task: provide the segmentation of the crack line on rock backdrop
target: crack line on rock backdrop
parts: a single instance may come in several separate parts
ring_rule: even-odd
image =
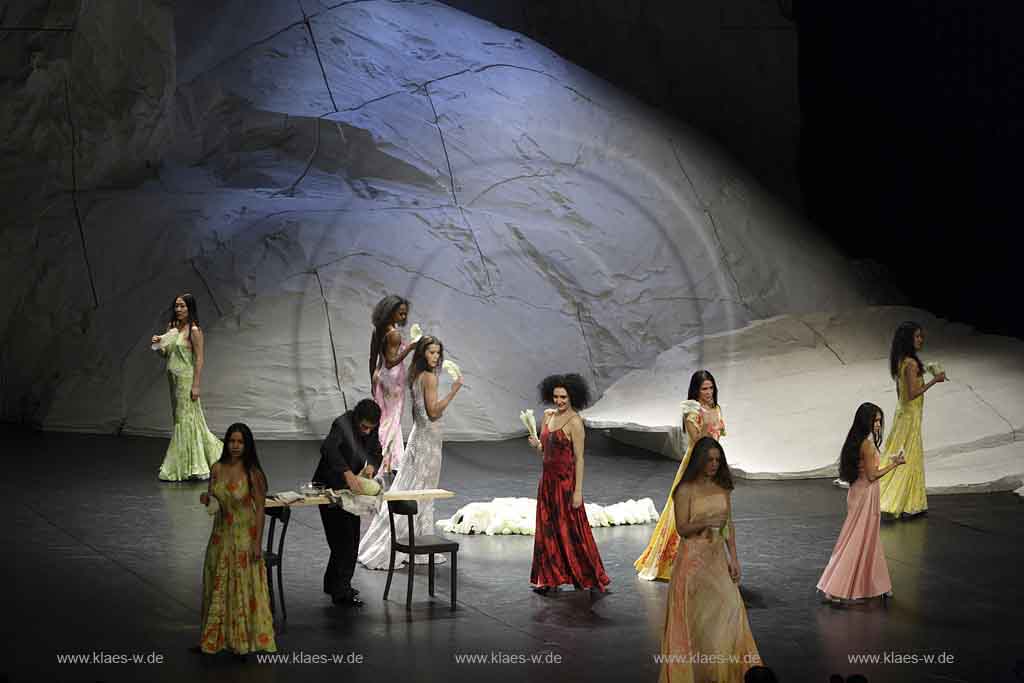
[[[714,237],[720,252],[722,264],[734,285],[736,294],[744,308],[751,314],[752,310],[742,295],[739,283],[728,261],[728,256],[721,239],[716,222],[712,213],[704,204],[700,197],[695,185],[680,158],[674,142],[670,140],[669,143],[678,166],[683,174],[691,189],[698,204],[706,217],[712,229]]]
[[[85,264],[90,286],[94,308],[99,309],[98,297],[91,264],[89,257],[83,222],[78,201],[77,162],[77,133],[72,112],[70,96],[70,87],[69,76],[64,76],[66,115],[71,134],[71,162],[72,190],[71,194],[73,209],[81,242],[83,259]]]

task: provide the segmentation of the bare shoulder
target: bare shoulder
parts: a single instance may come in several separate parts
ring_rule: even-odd
[[[438,381],[437,376],[428,370],[421,372],[419,380],[424,388],[436,388]]]

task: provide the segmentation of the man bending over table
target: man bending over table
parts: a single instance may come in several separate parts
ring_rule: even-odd
[[[378,432],[382,409],[372,399],[363,399],[351,410],[344,413],[333,422],[330,432],[321,445],[321,457],[312,479],[333,489],[348,489],[357,494],[363,493],[364,485],[359,477],[371,477],[382,461],[382,452]],[[338,506],[323,504],[319,509],[330,551],[330,557],[324,577],[324,591],[332,596],[333,603],[357,606],[364,604],[358,597],[359,591],[351,587],[360,539],[360,518]]]

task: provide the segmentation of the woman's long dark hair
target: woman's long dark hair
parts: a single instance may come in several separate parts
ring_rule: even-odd
[[[412,307],[407,300],[397,295],[387,295],[375,305],[371,315],[371,320],[373,327],[370,346],[370,370],[371,378],[377,367],[386,335],[387,327],[391,324],[395,313],[400,306],[405,305],[408,311]]]
[[[909,320],[899,325],[894,334],[890,352],[890,372],[893,379],[898,378],[900,364],[904,358],[910,357],[917,363],[919,376],[923,374],[924,370],[923,364],[917,355],[914,345],[914,337],[916,332],[922,329],[921,325]]]
[[[709,452],[713,449],[717,449],[720,453],[719,467],[713,481],[725,490],[732,490],[734,485],[724,449],[718,441],[709,436],[704,436],[697,441],[692,450],[689,461],[682,477],[679,483],[694,481],[703,473],[708,457]]]
[[[245,471],[249,486],[249,493],[252,494],[252,477],[254,472],[261,477],[265,493],[268,486],[268,481],[259,461],[253,435],[249,427],[243,423],[234,423],[227,428],[224,436],[222,453],[219,460],[220,464],[229,464],[231,460],[228,444],[231,434],[238,432],[242,434],[244,445],[242,457],[242,464]]]
[[[882,442],[881,436],[884,431],[884,412],[874,404],[866,402],[859,406],[855,414],[854,419],[841,451],[839,467],[839,479],[851,484],[859,477],[860,449],[865,438],[871,436],[877,449],[881,446]],[[882,428],[877,436],[873,434],[873,425],[875,417],[880,415],[882,419]]]
[[[189,293],[185,293],[175,297],[172,301],[170,306],[168,328],[173,327],[177,328],[177,318],[175,310],[177,299],[181,298],[184,302],[188,311],[188,319],[186,322],[186,334],[190,341],[191,328],[194,324],[197,328],[200,326],[197,308],[197,303],[193,296]]]
[[[716,380],[708,370],[702,369],[693,373],[688,390],[687,397],[688,400],[699,400],[701,384],[705,381],[711,381],[713,386],[713,406],[718,407],[718,388]]]
[[[409,388],[412,388],[422,372],[429,370],[425,354],[430,345],[437,344],[440,352],[434,373],[439,375],[444,359],[444,346],[440,339],[429,335],[424,335],[418,341],[414,350],[409,372],[408,381]]]

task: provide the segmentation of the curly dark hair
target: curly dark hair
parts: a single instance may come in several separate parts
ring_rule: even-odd
[[[718,387],[717,382],[714,377],[708,370],[703,369],[694,372],[691,378],[687,396],[687,400],[699,400],[701,384],[705,381],[711,381],[713,388],[713,403],[716,408],[718,405]]]
[[[687,466],[679,483],[695,481],[703,472],[707,462],[709,453],[713,449],[717,449],[720,454],[719,467],[714,479],[715,483],[725,490],[732,490],[734,485],[724,449],[718,441],[709,436],[704,436],[697,441],[692,450]]]
[[[408,300],[397,295],[388,295],[381,299],[375,306],[371,315],[371,320],[373,327],[373,332],[371,337],[369,367],[371,378],[379,363],[383,348],[387,327],[392,324],[395,313],[402,305],[406,306],[407,310],[411,310],[411,305]]]
[[[553,391],[559,387],[566,389],[571,407],[575,410],[582,410],[591,404],[591,396],[589,388],[583,377],[575,372],[567,374],[556,374],[545,377],[538,386],[541,403],[550,404],[554,402]]]
[[[912,321],[908,321],[899,325],[894,334],[890,352],[890,373],[893,378],[897,379],[901,362],[904,358],[909,357],[916,361],[918,368],[918,374],[923,375],[924,367],[914,348],[914,337],[916,332],[923,329],[921,325]]]
[[[866,438],[871,437],[875,444],[876,448],[880,448],[882,443],[882,434],[884,430],[884,412],[875,404],[865,402],[859,406],[855,414],[853,422],[841,450],[839,469],[839,477],[842,481],[852,484],[859,477],[860,451],[861,445]],[[882,416],[882,428],[877,436],[873,434],[873,424],[876,416]]]

